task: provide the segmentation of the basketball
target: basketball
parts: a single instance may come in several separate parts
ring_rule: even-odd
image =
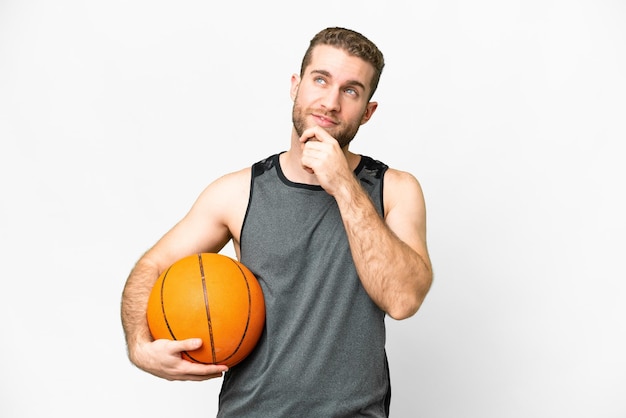
[[[183,358],[196,363],[226,365],[231,368],[249,355],[256,345],[262,333],[265,321],[265,304],[261,287],[253,273],[240,262],[227,256],[214,253],[201,253],[182,258],[173,264],[159,276],[150,293],[147,310],[147,318],[150,331],[154,339],[184,340],[190,338],[202,338],[203,344],[199,349],[182,353]]]

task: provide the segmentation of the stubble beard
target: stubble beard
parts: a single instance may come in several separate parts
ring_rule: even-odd
[[[347,147],[356,135],[360,126],[358,122],[342,126],[344,126],[343,128],[339,127],[329,129],[325,128],[328,133],[336,139],[340,147],[343,148]],[[308,127],[305,120],[307,114],[312,113],[308,110],[305,112],[301,106],[297,102],[297,97],[294,103],[292,113],[292,121],[296,132],[300,137]]]

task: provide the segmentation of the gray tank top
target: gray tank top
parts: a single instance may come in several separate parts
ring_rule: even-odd
[[[267,311],[265,329],[258,344],[252,354],[225,374],[219,399],[218,417],[241,418],[270,418],[387,417],[390,400],[389,372],[385,350],[385,314],[367,295],[358,278],[337,204],[321,187],[290,182],[282,173],[277,154],[253,165],[250,198],[241,233],[241,262],[255,274],[263,289]],[[383,211],[382,198],[383,176],[388,166],[363,155],[355,173],[381,215]]]

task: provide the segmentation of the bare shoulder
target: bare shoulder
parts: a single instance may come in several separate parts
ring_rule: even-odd
[[[417,178],[412,173],[389,168],[385,174],[384,181],[384,192],[385,221],[392,231],[403,241],[415,250],[429,264],[429,259],[426,244],[426,207],[422,188]]]
[[[161,271],[175,261],[187,255],[202,252],[218,252],[232,239],[238,242],[241,227],[247,206],[251,179],[250,167],[224,175],[210,183],[199,195],[187,214],[156,243],[147,254],[159,267]]]
[[[239,216],[243,219],[244,212],[247,206],[250,190],[251,174],[251,168],[247,167],[224,175],[220,177],[211,183],[203,190],[198,199],[197,205],[204,207],[214,214],[219,214],[219,217],[224,219]]]
[[[230,194],[239,195],[243,193],[247,197],[249,191],[251,178],[251,167],[247,167],[224,175],[220,177],[207,186],[206,191],[230,195]]]
[[[420,207],[424,206],[424,200],[423,191],[420,182],[412,173],[392,168],[389,168],[385,174],[384,181],[384,196],[385,208],[390,209],[396,207],[396,205],[404,203],[409,203]]]
[[[403,183],[407,182],[409,183],[413,183],[419,186],[419,182],[415,176],[412,173],[389,167],[385,174],[385,182],[392,182]]]
[[[186,237],[194,236],[198,247],[205,251],[217,251],[231,238],[238,241],[249,198],[250,190],[251,169],[249,167],[223,175],[210,183],[200,194],[178,228],[185,233]]]

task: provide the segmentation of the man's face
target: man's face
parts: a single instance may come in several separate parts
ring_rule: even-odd
[[[292,78],[291,95],[294,102],[292,118],[296,133],[301,136],[305,129],[317,125],[322,127],[337,140],[342,148],[348,145],[356,134],[360,126],[369,120],[377,106],[375,102],[367,103],[370,91],[370,82],[374,74],[374,67],[360,58],[349,55],[340,49],[326,45],[320,45],[314,48],[311,62],[306,69],[302,78],[294,75]]]

